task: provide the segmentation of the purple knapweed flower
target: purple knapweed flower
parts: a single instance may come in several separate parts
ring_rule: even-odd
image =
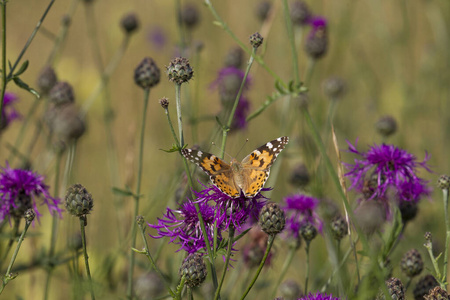
[[[247,125],[247,123],[246,119],[248,115],[250,108],[250,104],[246,97],[242,96],[241,96],[235,112],[235,113],[231,127],[231,130],[236,129],[245,129]]]
[[[320,232],[322,232],[323,223],[317,214],[316,211],[319,201],[317,198],[303,194],[295,194],[285,198],[284,201],[285,204],[282,207],[286,214],[286,220],[285,231],[288,237],[298,238],[300,229],[304,224],[308,223],[312,225]]]
[[[151,44],[156,50],[161,50],[165,47],[167,40],[167,38],[163,28],[157,26],[150,29],[148,35],[148,40]]]
[[[156,238],[170,237],[170,243],[174,243],[180,245],[180,249],[176,251],[184,250],[189,253],[194,253],[205,248],[204,234],[201,229],[199,218],[193,201],[189,200],[180,205],[179,210],[173,210],[168,208],[163,218],[158,218],[158,223],[154,225],[149,223],[148,226],[157,230],[158,235],[150,235],[151,237]],[[221,234],[224,229],[223,216],[217,213],[216,208],[202,201],[198,202],[207,233],[206,234],[212,246],[213,241],[213,237],[215,226],[217,229],[217,240],[220,241],[222,240]]]
[[[417,169],[421,167],[430,172],[431,172],[426,163],[429,159],[427,152],[422,162],[417,161],[416,157],[404,150],[394,146],[385,144],[371,146],[367,152],[360,152],[350,142],[347,142],[349,146],[349,152],[357,154],[362,159],[355,159],[354,164],[344,163],[350,171],[344,175],[349,178],[351,182],[350,188],[362,193],[367,200],[375,199],[383,201],[389,200],[390,190],[393,190],[397,202],[410,201],[417,203],[421,197],[430,194],[430,189],[426,186],[427,182],[416,175]]]
[[[299,300],[340,300],[340,298],[338,297],[333,297],[330,293],[330,295],[325,294],[327,293],[319,293],[319,292],[315,294],[310,293],[309,295],[308,295],[298,299]]]
[[[12,121],[21,117],[21,115],[14,109],[13,105],[18,99],[18,98],[15,94],[7,92],[5,92],[4,99],[3,107],[3,111],[1,113],[2,119],[0,123],[0,130],[6,128]]]
[[[27,209],[33,208],[38,218],[41,216],[38,207],[37,198],[41,198],[42,202],[41,205],[46,205],[51,213],[56,212],[61,213],[61,209],[57,206],[60,204],[60,199],[51,197],[48,190],[48,186],[44,184],[44,177],[38,174],[28,170],[16,169],[11,169],[7,163],[5,168],[1,168],[0,175],[0,222],[9,217],[20,218]]]
[[[222,220],[224,220],[225,228],[226,230],[231,224],[235,227],[237,231],[241,231],[247,228],[246,223],[247,219],[257,220],[260,211],[267,199],[260,192],[252,198],[247,198],[243,195],[237,198],[233,198],[222,192],[215,186],[211,185],[210,187],[206,187],[202,191],[194,192],[198,202],[206,203],[213,202],[217,210],[218,217]],[[264,188],[260,191],[267,191],[271,188]]]

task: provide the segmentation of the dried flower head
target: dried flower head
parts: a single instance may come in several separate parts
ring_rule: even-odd
[[[253,34],[252,34],[249,39],[251,44],[253,48],[257,49],[258,48],[262,45],[264,38],[257,32]]]
[[[136,31],[139,27],[139,20],[136,14],[134,13],[127,13],[121,20],[121,26],[125,31],[128,34],[130,34]]]
[[[431,290],[436,287],[440,285],[439,284],[436,279],[432,275],[428,274],[419,279],[413,291],[414,297],[415,300],[423,300],[425,295]]]
[[[148,57],[145,57],[136,68],[134,72],[134,80],[137,85],[144,89],[148,89],[153,87],[160,82],[160,70],[152,58]]]
[[[403,255],[400,265],[403,272],[409,277],[413,277],[417,275],[422,271],[424,266],[422,258],[420,254],[417,249],[411,249]]]
[[[160,99],[159,102],[159,104],[163,107],[161,108],[167,109],[169,105],[169,101],[168,98],[164,97]]]
[[[175,83],[180,85],[187,82],[192,78],[194,73],[192,68],[187,58],[179,57],[177,57],[172,60],[166,68],[166,72],[170,81],[175,82]]]
[[[42,215],[41,214],[38,209],[38,198],[42,198],[41,205],[46,205],[52,215],[55,211],[60,215],[61,209],[57,206],[61,203],[59,199],[51,197],[47,186],[44,182],[44,177],[38,174],[28,170],[16,169],[11,169],[7,163],[6,167],[1,168],[0,175],[0,221],[13,217],[14,218],[18,218],[23,217],[25,212],[32,207],[38,218]]]

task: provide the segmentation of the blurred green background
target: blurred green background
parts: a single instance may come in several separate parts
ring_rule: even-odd
[[[324,131],[329,103],[322,90],[323,81],[333,75],[346,80],[347,91],[338,104],[334,122],[337,137],[342,149],[346,147],[345,140],[353,142],[359,137],[359,147],[382,142],[374,127],[375,122],[385,114],[393,115],[398,123],[398,132],[387,141],[414,153],[422,161],[426,151],[431,154],[430,165],[435,173],[421,173],[434,186],[438,175],[448,173],[450,79],[450,2],[446,1],[307,1],[313,13],[328,19],[329,50],[325,57],[317,61],[309,88],[309,108],[319,129]],[[151,56],[162,70],[161,83],[151,90],[146,131],[141,213],[152,224],[168,205],[175,209],[174,194],[181,180],[182,165],[178,156],[160,151],[171,147],[172,139],[163,110],[158,103],[158,98],[169,97],[172,119],[175,120],[175,89],[164,73],[165,67],[176,54],[179,37],[176,25],[175,1],[117,1],[97,0],[89,4],[93,9],[98,40],[104,64],[109,63],[125,35],[119,24],[125,13],[135,12],[140,20],[140,30],[132,35],[128,49],[110,80],[109,90],[114,112],[113,132],[117,148],[121,187],[128,183],[134,187],[137,170],[138,137],[144,93],[133,82],[133,70],[145,56]],[[88,218],[88,249],[93,277],[99,284],[98,298],[123,298],[125,294],[128,246],[124,240],[131,227],[133,199],[120,199],[119,215],[114,207],[107,162],[102,100],[100,96],[87,114],[87,132],[78,142],[72,183],[82,183],[94,197],[94,211]],[[85,1],[56,1],[24,57],[31,64],[21,78],[33,87],[54,45],[52,37],[60,31],[62,18],[72,5],[77,5],[68,32],[67,38],[53,66],[60,80],[73,84],[77,104],[81,107],[100,81],[88,35]],[[180,2],[197,4],[201,17],[200,24],[191,32],[193,41],[201,41],[204,45],[198,60],[190,60],[194,68],[194,78],[183,91],[191,97],[198,97],[200,115],[215,115],[221,110],[218,92],[209,89],[228,51],[236,45],[229,35],[213,23],[213,17],[202,1]],[[258,146],[285,133],[281,129],[283,99],[279,99],[260,116],[250,122],[247,129],[230,134],[226,151],[233,156],[249,138],[238,160]],[[26,1],[8,1],[7,10],[7,58],[14,61],[49,2],[40,0]],[[311,170],[314,187],[316,162],[305,159],[303,142],[308,135],[301,113],[292,112],[296,120],[289,145],[280,164],[279,175],[269,183],[274,189],[270,196],[275,203],[296,190],[285,181],[295,162],[304,162]],[[267,47],[263,58],[268,66],[286,82],[293,78],[291,54],[284,21],[281,1],[273,1],[276,13],[265,41]],[[439,194],[437,190],[430,199],[421,201],[419,217],[406,229],[401,249],[418,248],[425,258],[422,235],[426,231],[432,231],[437,238],[444,238],[443,219]],[[213,1],[218,12],[240,40],[247,44],[249,35],[260,30],[262,24],[254,14],[259,1]],[[2,297],[11,300],[17,295],[27,299],[40,299],[46,272],[40,268],[25,272],[8,285]],[[51,217],[46,213],[31,231],[38,236],[26,238],[17,263],[29,263],[34,255],[49,245]],[[275,91],[273,78],[255,62],[251,70],[252,85],[248,93],[252,113]],[[328,275],[325,241],[319,237],[312,245],[312,286],[318,288]],[[52,283],[51,299],[68,299],[71,287],[70,277],[66,267],[57,267]],[[213,120],[199,124],[199,143],[205,149],[218,154],[218,149],[208,145],[212,142],[220,145],[219,127]],[[78,220],[64,213],[59,228],[57,252],[65,249],[68,237],[78,231]],[[53,191],[54,159],[47,166],[34,160],[41,159],[45,141],[41,138],[32,155],[33,164],[42,168],[36,170],[45,175]],[[4,163],[9,154],[5,144],[13,144],[20,128],[20,122],[15,122],[1,135],[0,162]],[[269,280],[281,267],[286,245],[278,240],[272,265],[264,271],[261,280]],[[24,116],[34,100],[32,95],[9,84],[7,91],[19,94],[20,102],[16,107]],[[329,184],[310,190],[318,196],[331,199],[337,198],[335,187]],[[173,261],[175,271],[182,255],[175,254],[176,245],[165,245],[163,257]],[[166,38],[165,46],[158,48],[148,36],[156,30],[161,30]],[[308,60],[302,49],[297,49],[302,79]],[[303,281],[303,267],[293,267],[287,277]],[[31,139],[39,112],[30,123],[24,145]],[[138,268],[137,276],[149,267],[144,257],[137,256],[142,268]],[[301,250],[292,265],[303,266],[305,252]],[[118,286],[115,291],[102,288],[109,276],[114,277],[109,282]],[[186,143],[192,146],[192,137],[186,121]],[[155,252],[161,241],[149,239],[150,247]],[[330,140],[329,154],[335,162],[336,156]],[[351,162],[351,157],[343,152],[343,161]],[[241,260],[239,251],[235,257],[237,266]],[[303,29],[304,38],[310,29]]]

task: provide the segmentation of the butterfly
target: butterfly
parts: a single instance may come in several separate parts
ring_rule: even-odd
[[[270,168],[279,154],[285,147],[289,141],[289,137],[283,136],[267,143],[259,147],[253,151],[240,162],[233,158],[229,164],[212,154],[193,149],[182,149],[181,152],[184,157],[196,164],[205,172],[210,176],[212,183],[224,193],[233,198],[240,198],[241,190],[246,198],[252,198],[262,189],[269,176]]]

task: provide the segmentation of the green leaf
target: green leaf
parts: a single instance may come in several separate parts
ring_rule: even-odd
[[[16,85],[21,88],[26,90],[35,96],[39,99],[40,97],[39,93],[35,90],[32,88],[18,77],[13,77],[13,80]]]
[[[252,229],[250,228],[247,229],[238,235],[239,236],[234,237],[233,242],[235,242],[239,240],[240,239]]]
[[[29,61],[27,59],[22,65],[18,71],[14,74],[14,76],[18,76],[25,72],[27,69],[29,65]]]
[[[394,213],[394,219],[391,226],[386,233],[387,233],[387,235],[384,241],[385,246],[384,247],[382,255],[383,260],[385,260],[388,256],[396,242],[402,232],[403,225],[402,220],[401,213],[399,209],[396,209]]]
[[[163,149],[158,149],[160,150],[168,153],[179,152],[181,149],[175,144],[174,144],[171,146],[173,147],[167,150]],[[187,144],[184,146],[183,147],[187,146]]]
[[[289,93],[290,91],[291,93],[294,92],[294,82],[293,80],[289,81],[288,86]]]
[[[282,85],[281,86],[281,82],[280,81],[276,81],[275,83],[275,87],[279,93],[283,95],[287,93],[286,92]]]
[[[128,196],[126,197],[133,196],[134,196],[134,194],[133,192],[128,189],[130,188],[124,189],[123,189],[116,187],[112,187],[112,192],[117,195],[124,196]]]

